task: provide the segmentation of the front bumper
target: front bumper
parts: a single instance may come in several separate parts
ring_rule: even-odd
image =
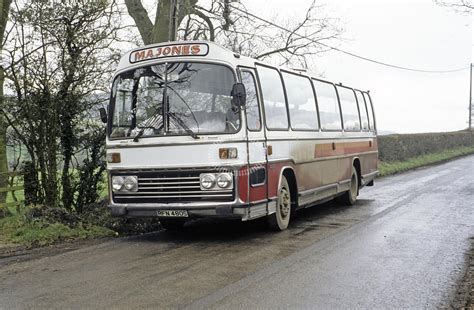
[[[252,205],[244,204],[236,204],[232,205],[228,204],[203,205],[171,204],[146,204],[135,205],[111,204],[108,206],[113,216],[124,217],[157,217],[157,210],[185,210],[188,212],[189,218],[212,217],[241,219],[243,221],[249,220],[265,216],[275,212],[275,202],[266,202]]]

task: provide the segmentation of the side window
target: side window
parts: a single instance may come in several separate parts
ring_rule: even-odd
[[[246,107],[247,129],[257,131],[261,129],[260,113],[259,108],[257,93],[255,84],[255,80],[253,75],[250,71],[243,70],[241,73],[242,79],[242,83],[245,85],[247,98]]]
[[[359,90],[356,90],[356,95],[359,107],[361,119],[361,126],[363,131],[368,131],[370,130],[369,125],[367,109],[366,104],[364,98],[362,94]]]
[[[339,105],[337,97],[336,90],[333,84],[326,82],[319,81],[313,80],[313,84],[315,89],[319,111],[321,126],[321,130],[342,130]]]
[[[341,106],[344,129],[347,131],[360,131],[361,129],[360,124],[359,113],[356,98],[353,90],[342,86],[337,86]]]
[[[133,115],[134,110],[132,104],[133,80],[129,79],[124,79],[122,80],[119,76],[114,82],[113,87],[115,93],[116,91],[115,105],[111,105],[114,109],[113,113],[110,113],[111,117],[113,117],[111,130],[110,135],[111,138],[123,137],[127,136],[128,131],[131,126],[131,122]],[[136,126],[136,122],[132,125]]]
[[[373,131],[375,130],[375,126],[373,109],[372,104],[370,97],[367,93],[364,92],[363,95],[367,106],[369,122],[370,129]]]
[[[282,83],[279,73],[276,69],[269,68],[261,66],[258,66],[258,75],[261,87],[265,113],[266,124],[268,129],[288,129],[288,120],[286,104]]]
[[[313,91],[310,80],[308,78],[288,73],[283,73],[284,82],[287,95],[291,126],[293,129],[308,130],[317,130],[319,127],[315,100]]]
[[[116,103],[114,107],[115,109],[114,113],[116,118],[116,122],[114,122],[114,126],[120,127],[124,126],[126,127],[130,127],[130,122],[129,118],[132,111],[132,93],[133,85],[132,81],[127,80],[120,84],[120,89],[117,90],[116,94],[117,98],[115,99]]]

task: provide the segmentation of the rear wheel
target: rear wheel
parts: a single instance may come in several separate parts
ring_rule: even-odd
[[[278,192],[277,203],[276,208],[276,212],[268,216],[268,221],[270,228],[274,230],[279,231],[285,230],[288,226],[290,220],[291,212],[291,191],[285,176],[282,176],[281,185]]]
[[[181,229],[184,225],[186,220],[181,218],[159,218],[160,222],[163,227],[168,230],[177,230]]]
[[[354,205],[357,199],[359,187],[359,180],[356,168],[353,165],[352,170],[350,186],[350,187],[349,191],[345,192],[340,198],[341,202],[346,205]]]

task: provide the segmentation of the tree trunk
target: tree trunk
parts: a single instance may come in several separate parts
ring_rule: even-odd
[[[154,25],[149,18],[148,13],[143,6],[140,0],[124,0],[130,16],[133,18],[142,38],[144,44],[150,44],[154,43],[165,42],[170,39],[170,10],[173,0],[163,0],[157,1],[157,8],[155,21]],[[185,16],[190,13],[198,1],[199,0],[175,0],[179,2],[179,13],[177,17],[177,27]],[[175,38],[177,34],[171,34],[171,38]]]
[[[163,0],[158,3],[156,14],[155,23],[153,27],[152,36],[152,43],[165,42],[170,40],[170,12],[172,0]],[[171,35],[173,38],[176,35]]]
[[[0,115],[0,187],[4,187],[8,182],[8,163],[6,146],[7,138],[7,125],[6,121],[2,115]],[[0,0],[0,54],[3,49],[3,42],[8,15],[9,9],[11,4],[11,0]],[[0,107],[3,107],[4,93],[3,94],[4,78],[4,68],[0,66]],[[0,203],[5,202],[6,198],[6,193],[0,193]]]
[[[74,197],[74,191],[73,186],[71,183],[70,169],[74,146],[73,143],[74,135],[72,125],[72,116],[66,115],[62,117],[61,124],[62,124],[61,137],[62,145],[63,163],[63,167],[61,176],[62,186],[62,199],[63,207],[69,210],[72,208]]]
[[[54,207],[58,206],[59,201],[58,182],[58,169],[57,165],[58,161],[57,159],[58,153],[58,140],[57,140],[59,129],[59,124],[56,109],[52,106],[50,110],[51,123],[50,121],[45,125],[44,138],[46,151],[44,160],[46,165],[45,166],[47,173],[45,177],[45,204]],[[53,100],[49,95],[48,100],[50,105],[54,105]]]
[[[7,123],[2,114],[0,114],[0,188],[7,186],[8,182],[8,164],[6,147],[6,143]],[[3,95],[4,73],[4,69],[0,65],[0,107],[3,106]],[[0,203],[4,203],[6,200],[7,193],[0,193]]]

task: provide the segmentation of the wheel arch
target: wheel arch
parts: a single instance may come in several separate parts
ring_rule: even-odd
[[[296,175],[293,168],[290,166],[284,166],[286,167],[282,167],[278,184],[278,189],[280,189],[281,185],[282,178],[284,175],[290,187],[290,191],[292,203],[293,207],[296,208],[298,204],[298,191]]]

